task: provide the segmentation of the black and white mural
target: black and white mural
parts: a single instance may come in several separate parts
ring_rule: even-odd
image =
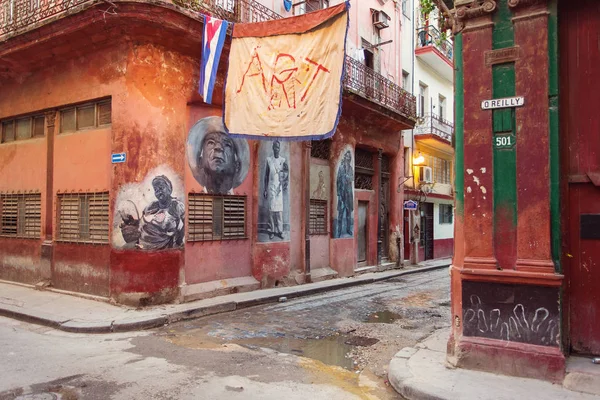
[[[223,194],[233,194],[235,188],[239,186],[247,176],[250,160],[249,146],[247,140],[238,138],[233,138],[226,134],[222,118],[214,116],[201,119],[190,130],[187,142],[187,153],[188,163],[195,178],[206,193]]]
[[[559,346],[560,340],[559,289],[555,287],[542,287],[523,285],[500,284],[489,282],[479,282],[463,281],[463,335],[481,337],[509,342],[516,342],[555,347]]]
[[[334,208],[333,219],[333,238],[348,238],[353,237],[354,229],[354,159],[352,146],[348,145],[342,149],[336,166],[336,170],[335,174],[336,180],[334,200],[333,204]]]
[[[276,140],[272,141],[261,141],[259,149],[259,204],[258,227],[258,242],[283,241],[288,241],[290,230],[289,201],[289,179],[290,175],[289,164],[289,143]]]
[[[142,183],[132,183],[122,186],[117,196],[112,239],[114,247],[122,249],[159,250],[178,248],[184,245],[185,209],[183,198],[183,186],[181,181],[169,167],[161,166],[150,172]]]

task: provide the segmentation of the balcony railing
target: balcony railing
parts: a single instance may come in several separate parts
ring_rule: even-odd
[[[433,46],[441,52],[448,60],[453,61],[453,44],[443,36],[440,31],[433,26],[430,25],[428,26],[417,29],[417,48],[421,48],[431,46]]]
[[[346,55],[345,65],[346,69],[346,74],[344,80],[344,86],[346,90],[359,95],[382,106],[406,116],[410,116],[414,117],[416,114],[416,101],[414,96],[391,81],[360,62]]]
[[[429,134],[433,134],[447,141],[451,142],[454,130],[454,127],[452,123],[434,114],[425,114],[425,116],[420,119],[419,123],[415,126],[414,131],[414,135]]]
[[[361,96],[412,120],[416,119],[416,98],[396,84],[355,59],[346,55],[346,75],[344,81],[345,89]],[[20,30],[28,27],[32,28],[42,21],[59,14],[71,11],[80,6],[97,2],[97,0],[0,0],[0,42],[7,39],[9,34],[16,34]],[[225,20],[244,23],[269,21],[283,18],[281,15],[254,0],[171,0],[178,6],[210,15]],[[107,4],[114,4],[109,1],[105,0]]]

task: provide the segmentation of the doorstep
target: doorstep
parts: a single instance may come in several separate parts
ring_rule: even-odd
[[[564,387],[570,390],[575,391],[592,394],[600,396],[600,364],[596,364],[592,363],[593,357],[570,356],[567,360],[566,373],[563,383]]]
[[[205,299],[235,293],[242,293],[257,290],[261,288],[260,282],[251,276],[244,276],[246,277],[231,278],[206,282],[188,285],[182,285],[180,288],[180,301],[185,303],[186,302]]]

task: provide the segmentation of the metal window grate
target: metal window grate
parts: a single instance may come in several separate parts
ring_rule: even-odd
[[[326,140],[312,141],[311,144],[311,157],[325,160],[329,160],[330,156],[331,148],[331,139],[324,139]]]
[[[15,193],[11,194],[0,194],[0,236],[24,238],[39,238],[41,231],[41,194],[37,193]]]
[[[324,235],[328,234],[327,225],[327,200],[310,199],[310,219],[309,230],[311,235]]]
[[[99,193],[64,193],[58,195],[58,237],[59,241],[94,243],[108,243],[109,223],[109,196],[108,192],[103,192]]]
[[[220,196],[192,193],[188,195],[188,241],[195,241],[246,239],[246,196]]]

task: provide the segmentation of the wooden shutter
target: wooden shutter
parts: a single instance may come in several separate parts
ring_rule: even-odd
[[[2,127],[2,141],[3,143],[15,141],[14,124],[14,120],[12,120],[7,122],[3,122]]]
[[[310,199],[310,234],[327,234],[327,200]]]
[[[188,199],[188,241],[195,241],[212,240],[213,236],[213,199],[209,196],[194,194],[189,194]]]
[[[112,101],[108,100],[103,102],[98,103],[97,109],[98,121],[98,126],[100,126],[107,125],[111,123],[111,102]]]
[[[109,222],[109,198],[108,193],[95,193],[87,198],[89,216],[88,220],[89,226],[88,228],[89,240],[96,243],[104,243],[108,242]]]
[[[45,117],[43,116],[37,116],[33,118],[33,136],[36,137],[43,137],[45,133]]]
[[[24,215],[18,215],[22,221],[23,230],[22,235],[33,238],[39,237],[41,233],[41,194],[28,194],[23,198],[24,208]]]
[[[59,239],[76,241],[80,239],[79,229],[80,223],[80,201],[79,196],[71,195],[59,195]]]
[[[13,195],[1,195],[2,203],[1,215],[0,224],[0,234],[4,236],[17,236],[18,216],[18,197]]]
[[[237,196],[227,196],[223,198],[223,239],[241,238],[245,238],[245,217],[246,213],[245,206],[245,197]]]

